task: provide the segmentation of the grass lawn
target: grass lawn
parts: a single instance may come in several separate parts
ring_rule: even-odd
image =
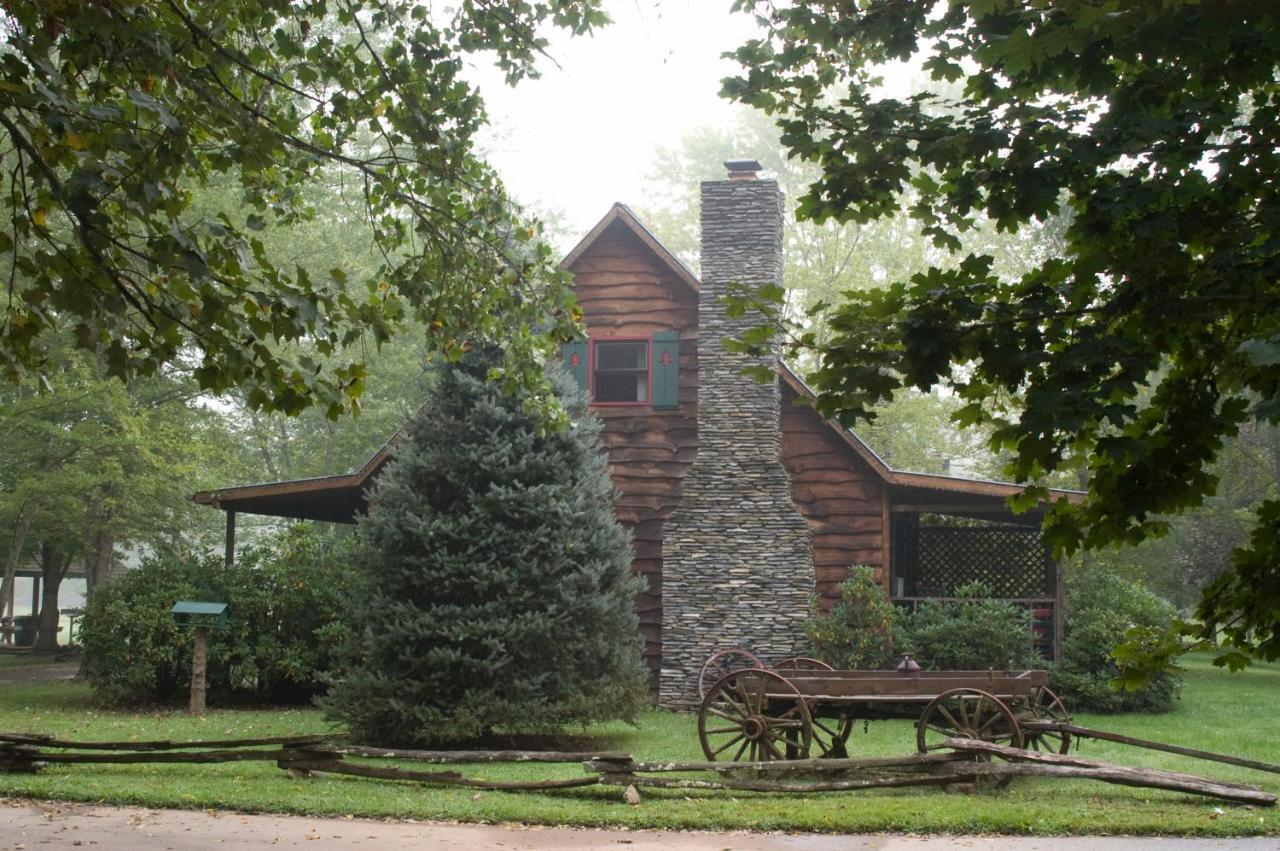
[[[289,778],[269,762],[200,766],[52,766],[37,775],[0,775],[0,795],[167,807],[220,808],[267,812],[472,821],[676,828],[780,830],[831,832],[873,831],[1046,834],[1122,833],[1232,835],[1280,833],[1280,810],[1237,806],[1174,793],[1119,787],[1088,781],[1020,779],[1003,791],[972,793],[912,789],[802,795],[765,795],[646,790],[642,805],[625,805],[617,787],[600,787],[545,794],[489,792],[343,777]],[[203,718],[190,718],[181,712],[127,713],[94,710],[86,687],[77,683],[0,684],[0,730],[42,732],[84,739],[219,738],[323,732],[331,729],[315,710],[213,711]],[[1159,716],[1078,716],[1078,724],[1280,763],[1280,666],[1262,666],[1234,675],[1213,669],[1204,658],[1191,659],[1182,700],[1173,712]],[[642,759],[701,759],[693,717],[654,711],[640,718],[637,729],[617,723],[590,728],[572,746],[630,751]],[[1280,776],[1091,741],[1081,750],[1083,756],[1248,782],[1280,794]],[[860,726],[850,739],[850,755],[903,754],[914,748],[914,731],[908,722],[872,722],[864,735]],[[489,778],[580,777],[580,766],[477,766],[468,774]]]
[[[79,658],[78,651],[64,649],[54,652],[16,651],[12,650],[0,651],[0,671],[10,671],[66,664],[74,662]]]

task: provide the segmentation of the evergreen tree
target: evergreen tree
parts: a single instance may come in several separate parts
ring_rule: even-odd
[[[324,704],[361,741],[403,745],[555,731],[566,724],[629,716],[646,698],[634,597],[639,582],[630,574],[631,542],[613,514],[613,490],[598,439],[599,423],[585,411],[585,399],[562,373],[555,377],[572,423],[567,430],[546,433],[522,401],[484,378],[501,355],[484,351],[442,368],[426,401],[378,482],[360,527],[364,556],[356,568],[362,582],[346,668]]]

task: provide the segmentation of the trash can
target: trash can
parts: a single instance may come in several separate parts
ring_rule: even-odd
[[[29,615],[24,616],[17,616],[13,617],[14,631],[14,646],[19,647],[31,647],[34,643],[36,628],[36,617]]]

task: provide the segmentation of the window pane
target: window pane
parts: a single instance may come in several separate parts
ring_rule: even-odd
[[[649,355],[647,341],[602,341],[595,343],[593,354],[594,387],[593,400],[599,402],[648,403],[648,363]]]
[[[635,369],[645,369],[647,358],[647,344],[641,340],[630,342],[602,342],[596,344],[596,370]]]
[[[648,377],[646,373],[619,373],[597,372],[595,379],[595,388],[594,401],[599,402],[647,402]]]

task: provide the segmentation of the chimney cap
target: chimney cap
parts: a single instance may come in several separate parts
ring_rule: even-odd
[[[735,159],[724,162],[730,180],[754,180],[762,167],[758,160],[750,159]]]

